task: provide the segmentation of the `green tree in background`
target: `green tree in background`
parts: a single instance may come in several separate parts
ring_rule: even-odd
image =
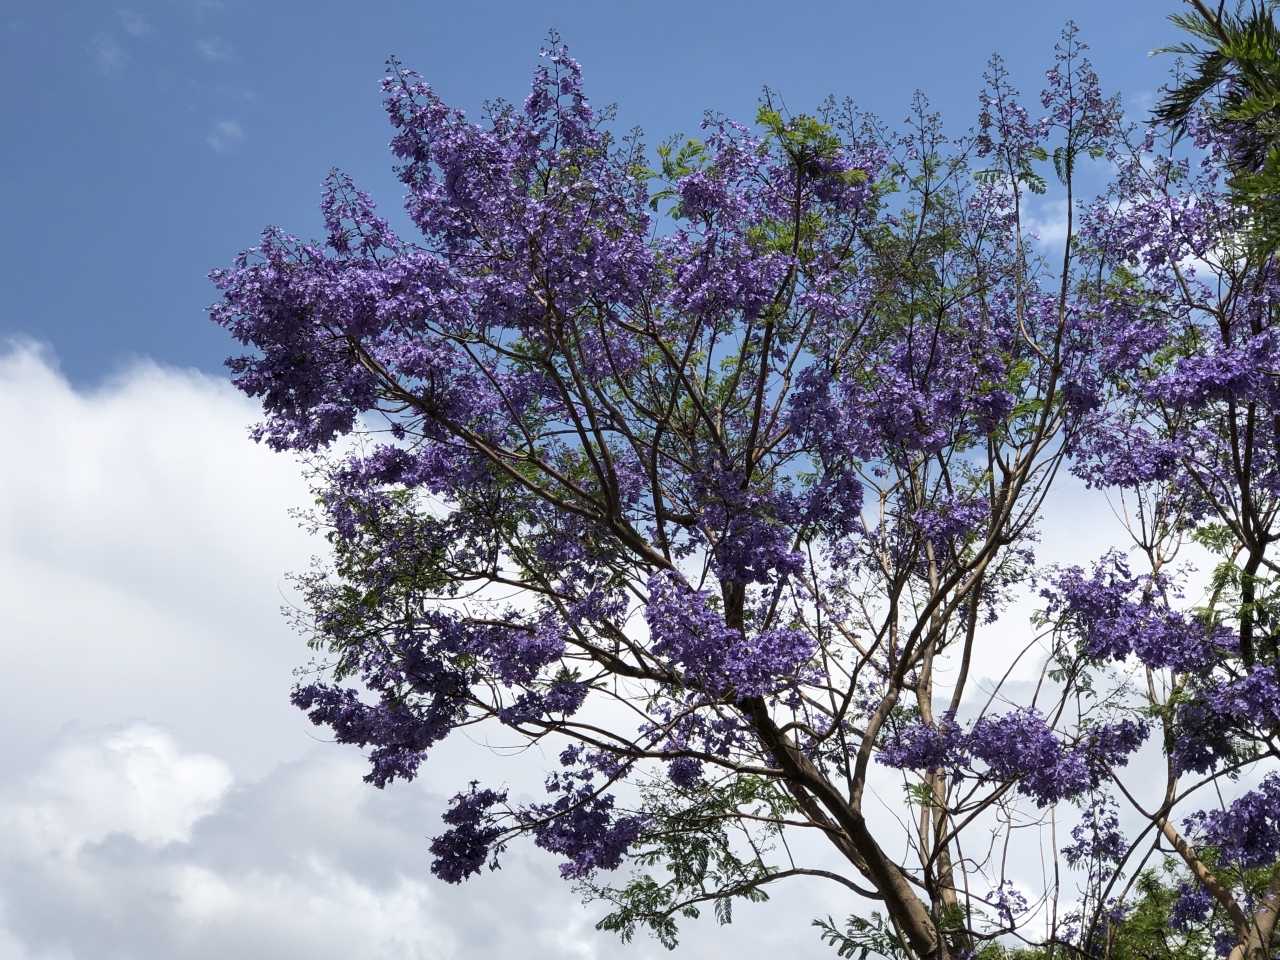
[[[1280,211],[1276,205],[1280,194],[1280,32],[1274,20],[1277,0],[1237,4],[1234,12],[1228,12],[1224,1],[1213,10],[1201,0],[1186,0],[1193,12],[1172,15],[1170,19],[1198,40],[1165,48],[1161,52],[1175,52],[1191,56],[1190,72],[1179,78],[1156,109],[1156,120],[1185,135],[1206,107],[1208,122],[1232,143],[1230,187],[1241,204],[1254,212],[1254,240],[1273,251],[1280,241]]]

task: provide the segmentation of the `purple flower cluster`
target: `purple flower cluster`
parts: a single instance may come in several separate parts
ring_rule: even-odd
[[[683,789],[690,789],[702,781],[703,771],[703,765],[701,761],[691,757],[677,757],[668,764],[668,775],[672,783]]]
[[[792,549],[792,530],[794,526],[794,505],[789,498],[767,495],[747,489],[740,476],[732,471],[714,471],[696,479],[702,503],[701,521],[713,545],[714,571],[722,583],[766,583],[803,567],[803,556]]]
[[[1120,830],[1118,810],[1113,799],[1104,796],[1086,808],[1084,818],[1070,831],[1073,842],[1060,851],[1070,866],[1090,866],[1094,880],[1106,874],[1106,868],[1120,862],[1128,848],[1128,842]]]
[[[1247,792],[1223,809],[1197,812],[1188,819],[1201,844],[1216,848],[1220,863],[1246,870],[1268,865],[1280,860],[1280,775],[1273,773],[1265,778],[1257,789]]]
[[[877,756],[877,762],[899,769],[947,770],[955,776],[976,776],[983,779],[1016,782],[1016,789],[1042,806],[1078,797],[1100,785],[1108,766],[1123,766],[1147,738],[1147,726],[1130,718],[1089,728],[1073,746],[1067,747],[1039,711],[1031,707],[996,716],[983,716],[965,731],[949,712],[939,724],[909,723],[888,735]]]
[[[1214,900],[1201,885],[1183,882],[1178,888],[1178,896],[1172,905],[1170,912],[1170,927],[1181,932],[1188,932],[1208,920],[1212,912]]]
[[[1016,780],[1018,790],[1044,806],[1086,792],[1090,785],[1087,762],[1082,752],[1067,750],[1039,712],[1033,709],[1015,711],[1001,716],[980,718],[973,726],[969,740],[969,753],[986,764],[986,776],[1002,780]]]
[[[964,318],[963,326],[932,338],[926,343],[888,343],[860,360],[875,374],[862,378],[842,377],[837,371],[814,364],[802,373],[791,412],[791,425],[829,461],[870,458],[886,448],[896,454],[935,453],[962,435],[986,436],[1012,410],[1013,395],[1001,386],[1006,372],[998,341],[994,342],[978,316]]]
[[[497,869],[497,857],[502,845],[497,843],[503,832],[496,824],[493,808],[506,802],[508,794],[487,789],[477,791],[478,783],[473,781],[469,793],[455,795],[441,819],[451,828],[443,834],[433,839],[429,849],[436,858],[431,865],[432,873],[446,882],[456,884],[479,872],[491,857],[490,868]]]
[[[397,777],[408,780],[414,777],[427,749],[450,731],[454,717],[437,715],[425,717],[402,704],[384,703],[372,705],[361,702],[355,691],[324,684],[312,684],[296,688],[291,699],[295,706],[307,711],[312,722],[332,728],[337,742],[374,747],[369,756],[371,771],[364,779],[380,788]]]
[[[1221,652],[1234,646],[1230,630],[1206,627],[1203,623],[1163,604],[1164,584],[1132,575],[1124,559],[1114,551],[1100,559],[1088,575],[1079,567],[1055,568],[1041,594],[1046,600],[1046,615],[1079,640],[1081,652],[1092,660],[1123,660],[1131,655],[1149,667],[1203,676],[1219,661]]]
[[[956,721],[954,713],[949,710],[938,724],[910,723],[891,733],[882,745],[877,757],[879,763],[898,769],[912,769],[935,771],[954,765],[957,759],[963,756],[967,746],[967,735]]]
[[[814,652],[814,643],[808,634],[800,630],[785,628],[764,631],[749,638],[727,627],[721,614],[712,608],[708,591],[693,591],[675,575],[655,574],[648,582],[649,598],[644,610],[653,652],[679,667],[709,695],[719,696],[731,688],[739,698],[772,695],[795,677]]]
[[[619,866],[628,850],[637,840],[645,824],[643,815],[617,816],[614,812],[615,799],[612,795],[596,793],[586,785],[565,792],[551,804],[533,805],[529,811],[531,815],[544,819],[532,828],[535,845],[567,859],[560,867],[561,876],[571,879],[582,879],[599,870],[613,870]]]
[[[1012,924],[1026,912],[1028,906],[1025,896],[1009,881],[1005,881],[989,896],[988,900],[995,909],[998,917],[1005,924]]]
[[[614,870],[620,865],[629,848],[637,841],[648,819],[643,815],[618,815],[615,810],[616,798],[592,784],[600,772],[610,779],[616,779],[625,772],[610,756],[575,746],[566,749],[559,758],[565,771],[553,773],[546,781],[546,790],[557,797],[552,803],[530,805],[521,815],[531,832],[537,846],[566,858],[559,868],[563,877],[570,879],[583,879],[600,870]]]
[[[545,693],[533,692],[524,692],[511,704],[498,711],[499,720],[512,726],[537,720],[549,715],[572,716],[580,709],[586,698],[589,689],[587,685],[576,681],[563,681],[552,684]]]
[[[1280,730],[1280,691],[1274,666],[1256,666],[1241,677],[1216,676],[1203,681],[1177,703],[1175,737],[1172,753],[1176,768],[1181,772],[1192,771],[1206,773],[1223,763],[1238,758],[1242,747],[1251,742],[1265,743]]]

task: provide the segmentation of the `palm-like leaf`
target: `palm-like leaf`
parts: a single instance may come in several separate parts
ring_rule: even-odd
[[[1190,71],[1168,90],[1154,111],[1155,119],[1181,138],[1197,115],[1203,116],[1229,146],[1230,186],[1241,206],[1251,211],[1253,240],[1266,254],[1280,247],[1280,218],[1275,211],[1280,179],[1280,30],[1274,16],[1280,0],[1263,0],[1237,6],[1235,12],[1212,11],[1200,0],[1187,0],[1194,11],[1170,16],[1170,20],[1200,42],[1171,45],[1155,52],[1173,52],[1191,57]]]

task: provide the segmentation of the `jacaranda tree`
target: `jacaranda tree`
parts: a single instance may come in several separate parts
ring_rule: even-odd
[[[397,63],[383,83],[414,241],[400,237],[345,175],[333,174],[324,192],[325,243],[308,244],[275,230],[214,279],[223,294],[213,316],[253,352],[230,362],[239,387],[265,404],[259,440],[312,457],[331,560],[300,580],[312,645],[325,654],[293,699],[341,742],[367,747],[373,785],[414,777],[435,743],[478,724],[494,742],[540,744],[558,759],[540,798],[520,803],[507,783],[461,783],[430,849],[436,876],[454,884],[480,872],[521,836],[559,858],[561,874],[607,905],[601,928],[676,944],[677,920],[710,905],[719,920],[789,877],[842,885],[854,917],[817,924],[843,957],[1141,956],[1141,933],[1157,927],[1191,955],[1219,947],[1235,960],[1270,957],[1280,879],[1280,690],[1277,685],[1280,404],[1277,262],[1242,241],[1250,218],[1224,190],[1229,149],[1192,116],[1193,152],[1171,153],[1160,132],[1126,129],[1068,28],[1034,118],[994,59],[973,134],[952,142],[922,101],[901,135],[833,102],[813,116],[784,114],[767,99],[751,129],[711,115],[700,138],[646,152],[636,138],[615,139],[584,96],[580,68],[553,39],[522,106],[498,104],[475,126]],[[1069,474],[1110,491],[1133,536],[1085,570],[1036,555],[1038,522]],[[1042,890],[1009,872],[1009,843],[1041,828],[1054,858]],[[1027,204],[1051,187],[1066,195],[1066,240],[1036,245]],[[1175,556],[1192,539],[1221,559],[1202,598]],[[1029,594],[1040,610],[1034,625],[1007,616],[1011,602]],[[1004,685],[1017,662],[1041,665],[1039,684]],[[1083,171],[1112,183],[1097,201],[1081,202]],[[886,816],[874,795],[888,789],[907,818]]]

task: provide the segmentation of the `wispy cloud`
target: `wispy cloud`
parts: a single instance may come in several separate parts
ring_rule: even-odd
[[[241,126],[233,120],[219,119],[214,126],[206,141],[213,149],[219,152],[226,152],[237,146],[245,139],[246,135]]]
[[[149,21],[139,12],[129,9],[120,9],[116,11],[126,32],[136,38],[141,38],[152,32],[153,28]]]
[[[250,101],[254,99],[256,95],[252,89],[245,87],[240,87],[224,85],[219,85],[212,88],[221,97],[229,101]]]
[[[120,70],[128,61],[128,56],[116,39],[109,34],[103,32],[95,35],[86,45],[96,67],[103,73],[110,73]]]
[[[230,44],[219,37],[198,40],[196,44],[197,50],[204,59],[213,62],[228,62],[234,58],[234,51]]]
[[[1157,92],[1149,90],[1142,90],[1137,92],[1128,94],[1124,97],[1124,103],[1131,118],[1136,118],[1138,122],[1142,122],[1142,117],[1156,106]]]

